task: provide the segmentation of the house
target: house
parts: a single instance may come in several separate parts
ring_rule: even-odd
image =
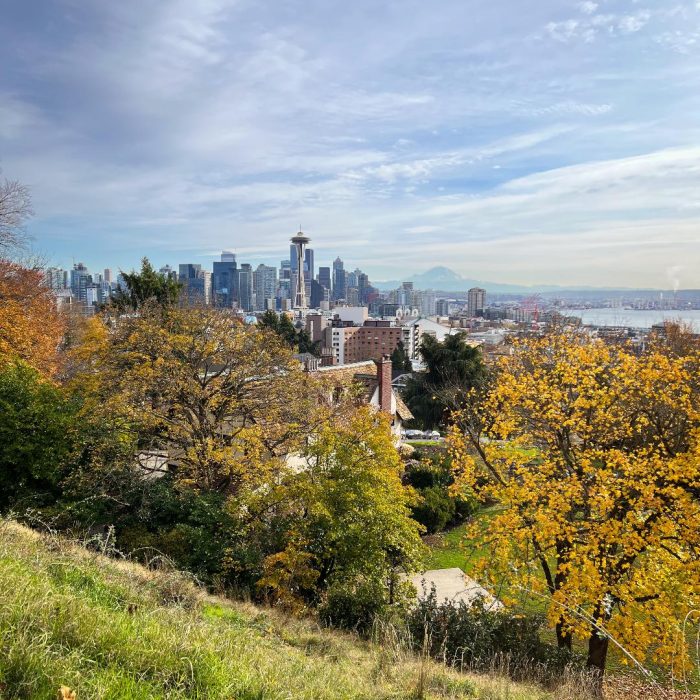
[[[307,370],[329,379],[335,396],[339,396],[343,392],[354,386],[358,388],[361,400],[390,416],[392,433],[398,441],[401,436],[402,423],[414,417],[392,385],[392,362],[388,356],[383,356],[381,360],[370,360],[342,365],[324,366]]]

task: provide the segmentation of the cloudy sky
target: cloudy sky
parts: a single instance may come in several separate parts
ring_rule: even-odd
[[[36,214],[30,226],[37,247],[58,264],[69,265],[73,257],[95,267],[132,268],[145,253],[157,265],[196,261],[208,266],[222,248],[236,250],[240,260],[278,262],[300,223],[312,238],[318,265],[340,254],[348,267],[360,266],[374,279],[398,278],[440,263],[472,278],[517,283],[700,287],[700,0],[353,0],[32,0],[4,3],[0,33],[0,161],[5,175],[31,185]]]

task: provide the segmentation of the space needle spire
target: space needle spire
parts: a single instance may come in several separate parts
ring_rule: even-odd
[[[312,240],[300,229],[298,233],[291,238],[291,243],[295,246],[297,266],[295,291],[293,304],[293,308],[298,309],[307,309],[306,288],[306,282],[304,272],[304,258],[305,246]]]

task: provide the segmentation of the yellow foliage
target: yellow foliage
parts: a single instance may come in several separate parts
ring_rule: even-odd
[[[685,615],[698,607],[700,534],[700,429],[697,382],[700,355],[697,350],[680,357],[655,348],[641,357],[622,347],[564,332],[517,343],[514,354],[501,360],[493,388],[457,415],[449,439],[458,484],[468,484],[481,499],[498,502],[503,508],[488,523],[487,536],[495,551],[483,573],[495,582],[506,577],[525,590],[549,599],[548,617],[565,647],[571,635],[589,639],[589,663],[600,666],[600,651],[604,662],[608,642],[598,632],[602,627],[638,659],[653,657],[657,663],[679,666],[687,662],[682,626]]]

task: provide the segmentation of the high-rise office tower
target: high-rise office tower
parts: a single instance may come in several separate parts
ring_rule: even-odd
[[[486,292],[483,288],[472,288],[468,290],[467,303],[467,310],[469,317],[473,318],[481,314],[485,308]]]
[[[318,282],[326,289],[330,291],[332,287],[331,278],[331,271],[330,267],[319,267],[318,272]]]
[[[314,250],[308,247],[305,251],[304,264],[305,270],[305,279],[307,283],[315,278],[314,259]]]
[[[445,299],[438,299],[436,302],[436,316],[449,316],[449,300]]]
[[[256,269],[254,273],[254,286],[255,298],[254,309],[257,311],[263,311],[269,308],[274,308],[271,304],[275,299],[277,292],[277,271],[275,267],[260,264]]]
[[[338,256],[333,263],[333,299],[335,300],[344,299],[346,294],[346,280],[343,261]]]
[[[292,280],[293,284],[293,308],[303,309],[307,307],[306,278],[304,268],[304,264],[297,264],[296,274],[293,272]],[[309,237],[300,230],[291,240],[292,243],[296,250],[295,257],[297,263],[306,259],[304,254],[306,246],[310,241]]]
[[[243,263],[238,271],[238,302],[241,309],[248,312],[253,311],[253,271],[251,265],[247,263]]]
[[[227,308],[231,308],[237,299],[237,268],[236,257],[234,253],[227,251],[223,251],[220,260],[213,263],[212,284],[212,290],[213,304],[218,307]]]
[[[81,262],[74,264],[74,265],[71,271],[70,286],[72,295],[84,303],[87,303],[87,287],[92,284],[92,278],[86,266]]]
[[[104,271],[103,277],[103,281],[106,283],[111,284],[113,280],[112,275],[112,270],[108,268],[105,268]]]

